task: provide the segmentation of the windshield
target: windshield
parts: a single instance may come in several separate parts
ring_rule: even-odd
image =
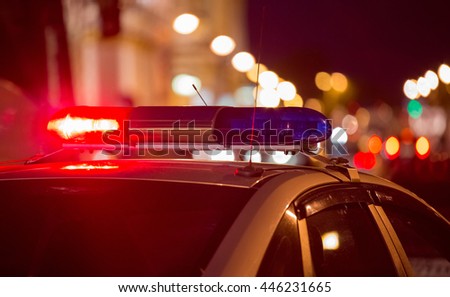
[[[212,185],[117,179],[56,179],[51,180],[1,181],[0,236],[0,276],[169,276],[200,275],[227,230],[254,190]]]

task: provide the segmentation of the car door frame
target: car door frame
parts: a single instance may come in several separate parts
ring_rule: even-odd
[[[394,229],[382,207],[372,198],[370,193],[376,185],[370,184],[362,184],[358,182],[356,183],[344,183],[334,186],[327,185],[324,187],[320,187],[320,190],[327,190],[332,187],[337,191],[341,188],[347,188],[350,184],[356,189],[364,189],[368,191],[365,199],[361,198],[354,201],[339,201],[334,204],[323,205],[322,207],[316,210],[314,214],[327,209],[337,204],[342,204],[358,202],[366,204],[371,215],[380,232],[398,276],[413,276],[414,272],[404,249]],[[302,250],[302,260],[304,276],[316,276],[312,255],[310,247],[307,219],[310,215],[299,216],[298,225],[300,243]],[[299,196],[296,201],[297,204],[305,205],[305,200],[308,201],[308,195],[318,191],[319,189],[315,188]],[[365,189],[362,185],[366,187]]]
[[[300,196],[313,189],[326,185],[340,185],[351,181],[341,179],[336,176],[320,171],[306,174],[293,171],[281,174],[268,181],[255,193],[239,215],[231,227],[203,272],[203,276],[256,276],[268,246],[282,217],[291,204]],[[382,208],[372,204],[369,208],[374,220],[381,231],[382,235],[399,276],[413,276],[409,261],[394,230]],[[299,218],[298,223],[299,239],[302,250],[303,270],[305,276],[315,276],[309,245],[309,236],[307,230],[306,218]],[[361,176],[361,180],[356,183],[362,182],[380,185],[391,185],[386,181],[379,181],[370,176]]]

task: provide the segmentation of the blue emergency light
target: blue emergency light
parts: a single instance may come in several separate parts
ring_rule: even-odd
[[[266,146],[271,145],[275,146],[280,145],[291,145],[300,144],[306,142],[310,144],[321,142],[329,138],[332,131],[331,123],[324,115],[312,109],[296,107],[270,108],[232,107],[227,107],[220,110],[217,114],[213,124],[214,132],[217,137],[219,142],[227,146],[239,144],[249,144]]]

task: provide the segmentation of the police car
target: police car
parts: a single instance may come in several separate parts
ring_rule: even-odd
[[[49,122],[47,128],[55,148],[53,152],[29,159],[25,164],[0,167],[0,276],[403,276],[450,276],[450,223],[441,215],[416,195],[389,181],[358,171],[348,166],[343,159],[329,159],[317,152],[320,144],[331,136],[331,123],[320,113],[304,108],[162,107],[111,108],[103,107],[74,107],[57,112]],[[278,152],[318,161],[320,166],[267,164],[242,159],[245,153],[257,150],[270,154]],[[220,151],[235,152],[234,161],[198,160],[199,155],[212,157]]]

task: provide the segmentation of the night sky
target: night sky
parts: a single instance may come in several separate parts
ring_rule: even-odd
[[[261,24],[263,33],[261,52],[261,61],[284,78],[295,83],[300,94],[305,98],[321,96],[314,84],[314,76],[318,71],[341,72],[347,76],[356,88],[353,99],[364,104],[370,104],[381,100],[392,105],[398,105],[404,98],[402,88],[406,79],[422,77],[428,69],[436,71],[441,63],[450,63],[450,0],[409,1],[403,0],[260,0],[248,0],[250,50],[257,56],[259,51],[259,40]]]

